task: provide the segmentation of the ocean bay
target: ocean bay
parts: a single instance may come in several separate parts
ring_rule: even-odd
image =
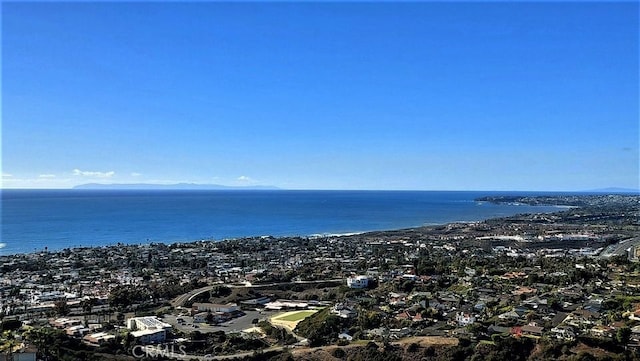
[[[291,190],[223,190],[219,191],[191,190],[172,191],[116,190],[2,190],[2,245],[0,255],[31,252],[44,249],[55,250],[71,247],[102,246],[119,243],[134,244],[157,242],[168,243],[201,240],[215,240],[266,235],[277,236],[308,236],[320,234],[336,234],[407,228],[442,223],[475,221],[524,213],[551,212],[559,209],[552,206],[534,206],[475,202],[478,197],[494,195],[535,195],[543,193],[528,192],[444,191],[313,191]]]

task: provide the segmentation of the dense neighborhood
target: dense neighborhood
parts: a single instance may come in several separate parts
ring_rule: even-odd
[[[232,240],[166,244],[124,245],[37,252],[0,257],[0,307],[1,325],[0,360],[267,359],[450,359],[501,359],[501,352],[510,352],[514,359],[640,359],[640,195],[602,195],[577,197],[515,197],[477,200],[481,202],[515,202],[566,206],[558,213],[528,214],[491,220],[342,236],[295,237],[287,238],[261,237]]]

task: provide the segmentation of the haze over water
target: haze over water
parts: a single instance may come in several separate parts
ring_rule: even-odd
[[[120,242],[130,244],[157,242],[174,242],[207,239],[219,240],[233,238],[268,235],[277,236],[306,236],[318,234],[332,234],[397,229],[460,221],[474,221],[517,214],[558,211],[556,206],[501,205],[474,202],[474,198],[497,194],[539,194],[543,193],[426,191],[165,191],[81,190],[2,190],[2,244],[0,255],[39,251],[47,247],[52,250],[81,246],[103,246]]]

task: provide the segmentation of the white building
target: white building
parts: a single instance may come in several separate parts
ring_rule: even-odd
[[[330,313],[338,316],[339,317],[347,319],[350,318],[354,318],[358,315],[356,311],[353,307],[348,306],[341,303],[338,303],[331,308]]]
[[[475,316],[472,315],[467,313],[459,312],[456,316],[456,322],[457,320],[459,326],[466,326],[470,324],[473,324],[476,320]]]
[[[127,328],[133,331],[138,330],[158,329],[167,330],[171,330],[172,326],[169,324],[162,321],[154,316],[149,316],[145,317],[139,317],[131,318],[127,320]]]
[[[347,279],[347,285],[349,288],[360,289],[368,287],[368,282],[369,280],[367,276],[365,276],[359,275],[361,276],[349,277]]]
[[[555,338],[569,340],[574,340],[575,338],[575,334],[572,328],[568,327],[558,326],[560,327],[555,327],[551,329],[551,333],[557,337]]]
[[[160,320],[156,317],[136,317],[127,320],[127,328],[132,330],[131,334],[139,343],[144,344],[163,342],[166,338],[166,331],[171,330],[172,326],[171,325]]]
[[[164,342],[166,338],[165,330],[159,329],[161,330],[147,329],[146,330],[132,331],[131,334],[140,344],[152,344]]]
[[[290,300],[286,300],[280,299],[275,301],[266,303],[265,305],[265,309],[270,310],[293,309],[305,309],[309,308],[309,303],[304,301]]]

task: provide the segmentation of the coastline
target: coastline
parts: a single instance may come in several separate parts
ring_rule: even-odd
[[[130,243],[118,242],[101,245],[81,245],[55,249],[44,249],[27,252],[20,252],[8,254],[2,254],[2,249],[6,247],[7,243],[0,243],[0,260],[4,257],[44,253],[51,254],[57,254],[89,249],[107,249],[113,247],[121,247],[144,248],[154,245],[162,245],[166,246],[177,245],[185,245],[203,243],[214,243],[237,242],[246,240],[291,239],[307,239],[340,238],[358,236],[376,233],[388,233],[401,232],[436,227],[445,227],[451,225],[465,225],[501,219],[502,217],[497,217],[479,220],[463,221],[456,221],[440,223],[427,223],[418,226],[387,229],[375,229],[364,231],[337,233],[327,233],[304,235],[260,235],[236,237],[220,239],[206,238],[187,240],[159,241],[150,241],[146,243]],[[526,215],[533,214],[552,214],[557,212],[543,212],[539,213],[526,213]],[[523,215],[519,213],[507,218]]]
[[[466,221],[455,221],[442,223],[424,224],[419,226],[391,229],[381,229],[355,232],[335,233],[314,234],[308,235],[287,235],[283,236],[263,235],[248,236],[223,239],[209,239],[179,240],[166,242],[158,241],[153,241],[146,243],[123,243],[119,242],[115,243],[102,245],[78,246],[55,249],[38,250],[31,252],[20,252],[6,255],[0,254],[0,260],[7,257],[36,254],[49,254],[53,255],[70,252],[76,252],[91,249],[106,249],[123,247],[128,248],[146,248],[157,245],[169,246],[176,245],[183,246],[194,245],[205,243],[216,243],[220,244],[230,242],[241,242],[249,240],[267,240],[274,239],[278,240],[295,239],[305,239],[316,240],[326,238],[347,238],[357,236],[365,236],[371,234],[380,234],[399,233],[423,229],[436,228],[459,225],[468,225],[499,220],[504,217],[497,217],[480,220]],[[505,218],[509,218],[520,217],[524,215],[542,215],[540,214],[552,215],[561,211],[555,212],[548,212],[516,214]]]
[[[0,257],[0,281],[11,284],[17,292],[5,292],[6,302],[14,305],[22,294],[28,295],[25,307],[12,308],[9,313],[36,326],[47,327],[64,314],[77,320],[92,319],[103,313],[148,312],[166,320],[175,331],[194,331],[196,320],[195,315],[183,315],[181,307],[197,307],[195,297],[209,291],[203,300],[232,307],[244,302],[250,308],[214,324],[198,322],[201,331],[214,330],[234,334],[236,325],[255,324],[251,319],[264,317],[256,307],[260,298],[279,306],[293,299],[311,308],[318,304],[333,305],[327,311],[299,324],[295,333],[306,338],[328,314],[358,312],[349,307],[364,293],[373,303],[380,318],[388,325],[387,330],[402,339],[411,340],[408,336],[424,334],[446,336],[451,321],[438,311],[429,322],[414,322],[417,315],[407,314],[414,296],[426,296],[445,307],[441,310],[449,314],[463,307],[472,309],[488,295],[506,294],[505,312],[525,301],[548,304],[538,298],[566,291],[569,280],[577,285],[584,277],[584,265],[591,264],[605,272],[603,276],[620,274],[620,269],[608,266],[613,262],[628,267],[621,272],[630,272],[640,257],[627,251],[629,246],[640,247],[639,230],[640,196],[599,205],[598,200],[578,210],[571,209],[552,213],[521,214],[479,222],[449,223],[433,226],[322,237],[274,237],[260,236],[216,242],[204,241],[87,247]],[[464,329],[480,337],[499,312],[476,313],[479,331]],[[375,282],[371,288],[352,290],[347,280],[356,274]],[[368,342],[376,329],[355,320],[362,331],[356,342]],[[322,344],[336,344],[338,329],[321,331]],[[569,290],[573,302],[586,302],[593,292]],[[620,293],[628,290],[626,283],[612,283]],[[540,327],[537,334],[552,335],[553,329]],[[608,291],[600,289],[603,300],[614,299]],[[537,277],[535,284],[526,282],[527,272]],[[475,294],[469,283],[481,284],[477,291],[487,295]],[[514,289],[514,283],[519,279],[527,284]],[[589,281],[595,286],[601,279],[595,276]],[[111,324],[124,326],[124,318]],[[547,316],[553,316],[543,308],[537,308]],[[441,287],[441,294],[428,293]],[[42,310],[48,311],[47,318],[41,316]],[[454,340],[465,336],[448,335]],[[250,346],[251,351],[261,347]]]
[[[581,206],[568,204],[560,200],[568,197],[572,199],[577,195],[554,195],[556,202],[549,206],[550,196],[517,196],[509,192],[501,197],[508,197],[509,202],[526,198],[522,206],[507,205],[495,206],[498,195],[493,195],[492,207],[486,207],[485,202],[478,199],[473,192],[346,192],[297,192],[290,193],[286,191],[270,192],[251,191],[246,193],[234,191],[232,192],[214,192],[215,196],[233,194],[233,201],[251,202],[253,196],[268,194],[270,198],[275,194],[293,195],[297,197],[311,194],[305,202],[299,202],[296,197],[293,204],[301,212],[311,211],[309,215],[290,213],[286,210],[276,209],[277,217],[272,215],[272,209],[264,205],[264,210],[252,219],[243,213],[239,223],[235,225],[235,230],[230,228],[229,224],[222,224],[230,235],[216,236],[204,236],[200,235],[167,237],[155,237],[150,231],[143,236],[133,236],[127,238],[125,233],[101,238],[97,234],[94,240],[91,228],[86,232],[75,234],[81,236],[73,239],[74,233],[65,234],[64,242],[56,243],[55,239],[34,241],[29,250],[24,245],[38,238],[20,234],[20,239],[13,241],[8,237],[3,237],[4,248],[0,248],[0,255],[24,254],[41,252],[45,250],[52,252],[68,249],[82,249],[90,247],[106,247],[122,244],[139,246],[151,244],[161,244],[192,243],[201,241],[214,242],[262,237],[271,238],[299,237],[306,238],[327,238],[339,236],[352,236],[375,232],[388,232],[427,227],[435,227],[450,224],[464,224],[499,219],[524,213],[551,214],[557,212],[567,211]],[[365,217],[390,204],[380,203],[380,199],[388,199],[390,193],[395,197],[401,196],[401,201],[405,202],[412,197],[428,195],[448,202],[443,205],[438,203],[417,206],[407,202],[412,208],[405,212],[407,218],[392,220],[387,219],[387,215],[396,216],[395,212],[384,210],[374,218],[361,220],[361,214]],[[334,215],[334,208],[342,206],[344,197],[354,197],[347,205],[361,207],[360,212]],[[184,228],[181,219],[171,220],[174,214],[165,221],[178,228]],[[435,221],[430,221],[429,214],[438,213],[443,211],[449,212]],[[180,192],[180,201],[190,200],[191,192]],[[121,226],[113,219],[101,226]],[[128,192],[126,196],[137,201],[136,192]],[[212,221],[203,217],[195,226]],[[344,223],[336,223],[336,218],[346,218],[348,222]],[[602,200],[604,196],[581,196],[590,197],[596,200]],[[12,247],[11,242],[20,242],[22,247]],[[426,217],[412,213],[423,212],[427,209]],[[536,197],[542,197],[547,203],[541,204]],[[466,212],[466,218],[459,217],[458,212]],[[267,201],[278,202],[280,198],[271,198]],[[358,203],[363,200],[367,203],[364,207]],[[451,194],[458,197],[450,201]],[[59,195],[64,193],[56,192],[58,198],[63,199]],[[197,196],[208,193],[196,192]],[[317,212],[322,212],[321,217],[317,217]],[[158,222],[154,218],[152,226]],[[316,223],[308,225],[309,220]],[[362,193],[368,196],[362,199]],[[310,201],[316,202],[307,206]],[[104,203],[105,199],[97,199]]]

